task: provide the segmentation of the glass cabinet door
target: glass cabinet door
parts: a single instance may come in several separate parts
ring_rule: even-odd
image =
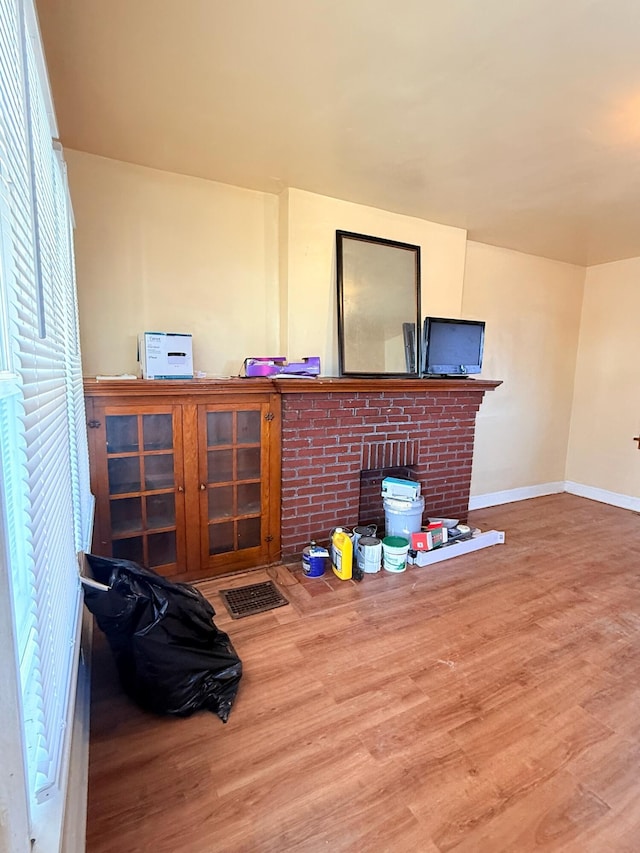
[[[165,409],[105,410],[106,457],[112,557],[130,560],[164,574],[176,574],[176,568],[183,560],[183,531],[178,516],[184,512],[181,453],[177,440],[181,431],[178,407],[169,407]]]
[[[200,415],[200,430],[204,439],[201,456],[201,493],[202,557],[211,565],[219,564],[234,567],[242,561],[242,552],[256,551],[264,547],[263,536],[264,464],[263,427],[265,412],[260,404],[246,408],[204,407]]]
[[[99,388],[89,379],[86,388],[92,487],[96,502],[93,549],[96,554],[132,561],[171,579],[189,583],[223,574],[273,563],[280,557],[280,396],[274,391],[241,382],[212,383],[210,387],[195,383],[120,383],[122,388],[104,384]]]

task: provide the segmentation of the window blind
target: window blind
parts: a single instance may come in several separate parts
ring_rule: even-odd
[[[0,495],[6,523],[19,674],[28,784],[34,815],[38,804],[64,789],[64,754],[68,746],[67,725],[77,665],[77,640],[81,599],[76,553],[89,547],[93,500],[90,492],[72,244],[71,216],[63,160],[52,144],[55,133],[32,0],[0,0],[0,238],[3,294],[0,357],[4,351],[6,363],[0,373],[0,449],[3,473]]]

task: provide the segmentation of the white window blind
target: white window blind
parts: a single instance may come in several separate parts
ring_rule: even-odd
[[[25,759],[34,815],[40,803],[64,790],[64,756],[68,746],[67,727],[77,664],[77,641],[81,600],[76,553],[89,547],[93,500],[90,492],[72,244],[71,216],[63,160],[52,144],[55,133],[32,0],[0,0],[0,234],[2,287],[3,291],[0,356],[7,363],[0,366],[0,447],[3,474],[0,495],[6,522],[24,730]]]

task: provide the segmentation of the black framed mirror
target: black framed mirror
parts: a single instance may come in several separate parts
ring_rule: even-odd
[[[336,265],[337,271],[339,368],[341,376],[386,377],[419,376],[421,342],[420,277],[420,246],[344,231],[336,231]]]

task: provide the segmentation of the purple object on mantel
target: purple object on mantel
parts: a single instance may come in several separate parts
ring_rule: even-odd
[[[245,373],[246,377],[265,376],[276,376],[282,374],[290,376],[315,376],[320,374],[320,357],[305,357],[299,362],[287,363],[286,357],[255,357],[245,359],[244,364]]]

